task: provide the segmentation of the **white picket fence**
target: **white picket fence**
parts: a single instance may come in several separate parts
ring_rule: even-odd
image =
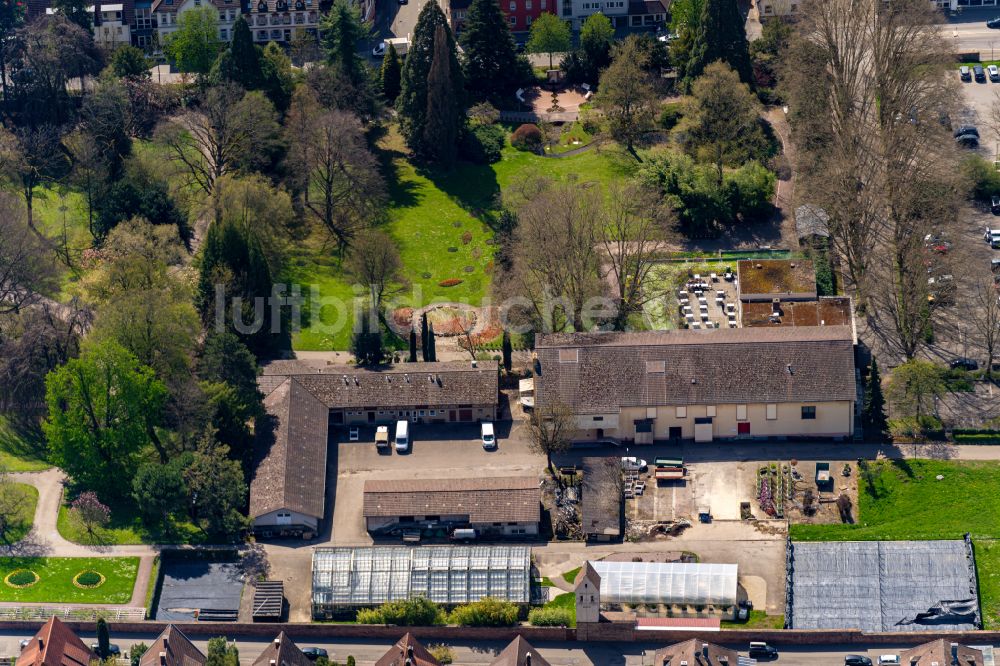
[[[141,621],[145,619],[146,609],[141,607],[128,607],[106,608],[79,606],[22,606],[18,607],[0,607],[0,620],[21,620],[32,621],[39,620],[44,621],[55,615],[63,620],[86,621],[92,621],[102,617],[109,621]]]

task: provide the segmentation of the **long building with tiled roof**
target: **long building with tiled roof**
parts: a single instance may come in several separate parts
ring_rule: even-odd
[[[616,333],[552,334],[536,339],[536,410],[564,404],[573,416],[578,440],[610,438],[641,443],[671,439],[694,439],[698,441],[731,438],[774,437],[844,438],[853,434],[856,394],[853,334],[848,326],[818,326]]]
[[[363,428],[362,441],[374,441],[374,426],[404,420],[414,423],[470,423],[496,419],[499,391],[499,375],[497,361],[472,363],[446,362],[396,364],[370,369],[302,360],[277,360],[263,367],[258,383],[269,419],[258,429],[255,470],[250,485],[250,514],[255,532],[263,537],[315,533],[326,513],[326,464],[330,426],[357,426]]]

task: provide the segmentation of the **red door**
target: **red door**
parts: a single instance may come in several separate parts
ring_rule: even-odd
[[[750,422],[738,422],[738,435],[750,435]]]

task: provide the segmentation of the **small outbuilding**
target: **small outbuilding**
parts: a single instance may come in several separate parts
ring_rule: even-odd
[[[585,539],[593,541],[614,541],[622,538],[623,512],[622,474],[620,459],[613,457],[588,457],[583,459],[583,476],[580,508],[581,526]]]

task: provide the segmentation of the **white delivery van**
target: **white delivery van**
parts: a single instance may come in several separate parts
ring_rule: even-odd
[[[402,57],[406,55],[410,45],[410,41],[408,37],[402,37],[398,38],[389,38],[384,40],[385,48],[387,51],[390,44],[395,48],[398,56]]]
[[[482,444],[484,449],[493,449],[497,447],[497,444],[494,432],[493,424],[490,422],[485,422],[481,424],[481,436]]]
[[[452,538],[453,540],[462,541],[471,541],[477,539],[477,533],[475,529],[467,528],[457,528],[453,531]]]
[[[389,435],[387,426],[378,426],[376,431],[375,442],[377,450],[381,451],[389,449]]]
[[[405,420],[396,421],[395,442],[395,449],[397,453],[401,453],[408,452],[410,444],[409,440],[408,429],[409,423]]]

